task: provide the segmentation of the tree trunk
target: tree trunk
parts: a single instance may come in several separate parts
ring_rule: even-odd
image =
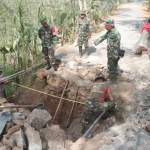
[[[87,4],[86,0],[83,0],[84,8],[84,10],[87,10]]]
[[[83,7],[82,0],[78,0],[79,4],[80,10],[84,8]]]

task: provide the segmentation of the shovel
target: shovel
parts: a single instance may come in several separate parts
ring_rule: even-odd
[[[44,109],[44,104],[39,104],[37,105],[18,105],[4,106],[0,106],[0,109],[11,108],[33,108]]]

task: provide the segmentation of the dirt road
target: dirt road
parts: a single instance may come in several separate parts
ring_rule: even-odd
[[[121,68],[124,69],[124,67],[128,67],[126,68],[130,67],[128,66],[121,65],[128,60],[131,61],[132,57],[137,57],[132,54],[132,50],[133,46],[136,42],[140,34],[138,29],[135,28],[135,24],[138,22],[140,22],[141,26],[144,22],[144,20],[142,17],[142,7],[143,3],[139,2],[134,2],[125,4],[124,5],[123,7],[114,18],[115,20],[116,27],[119,31],[121,35],[122,40],[121,41],[121,45],[126,51],[126,56],[119,63]],[[91,46],[90,49],[90,54],[88,58],[87,58],[83,55],[82,59],[94,64],[97,63],[106,64],[107,60],[106,53],[106,41],[103,42],[97,46]],[[59,51],[57,51],[57,58],[61,59],[65,61],[72,61],[74,56],[78,57],[78,47],[75,47],[69,46],[69,50],[66,50],[66,51],[63,49]],[[99,36],[95,37],[92,38],[93,41],[95,39],[106,32],[106,30],[102,32],[101,32]]]

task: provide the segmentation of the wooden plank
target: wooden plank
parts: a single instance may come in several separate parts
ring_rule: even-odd
[[[69,117],[67,121],[66,127],[68,127],[70,123],[70,119],[71,119],[74,108],[75,104],[75,102],[73,102],[73,103]],[[76,101],[77,95],[78,94],[79,86],[77,86],[77,88],[75,96],[74,101]]]
[[[52,124],[54,121],[56,116],[61,105],[62,99],[63,97],[69,82],[68,79],[67,81],[62,94],[58,105],[56,111],[52,120]]]

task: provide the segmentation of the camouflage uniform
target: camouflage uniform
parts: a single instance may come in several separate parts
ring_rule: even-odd
[[[119,32],[118,32],[116,28],[115,28],[111,31],[107,31],[106,34],[105,34],[97,39],[97,40],[94,41],[95,45],[98,45],[99,44],[106,39],[107,39],[107,51],[108,63],[108,67],[110,74],[117,74],[118,60],[119,62],[118,52],[120,48],[120,44],[121,36]],[[106,22],[106,24],[114,27],[114,21],[110,19],[109,18]]]
[[[107,83],[103,82],[101,83],[94,83],[89,96],[87,99],[87,100],[84,111],[83,122],[82,126],[83,128],[82,133],[84,133],[86,126],[91,122],[92,118],[95,113],[99,113],[103,111],[104,109],[108,108],[116,103],[113,101],[109,101],[105,102],[107,96],[107,92],[106,91],[106,95],[103,95],[105,90],[108,90],[109,85]]]
[[[51,63],[52,65],[55,64],[55,56],[53,46],[53,44],[52,39],[53,41],[52,28],[48,25],[45,27],[42,26],[39,30],[38,34],[40,39],[41,39],[42,43],[42,53],[44,54],[45,60],[46,60],[48,65],[50,65],[50,61],[51,59]],[[50,55],[50,58],[49,57]]]
[[[82,45],[84,44],[85,49],[88,56],[88,46],[89,48],[88,43],[88,36],[91,36],[92,32],[92,29],[90,21],[86,16],[84,19],[80,18],[77,22],[76,32],[75,33],[79,35],[78,43],[79,47],[80,58],[81,56],[82,58]],[[86,14],[84,10],[81,10],[81,14],[87,15]]]

